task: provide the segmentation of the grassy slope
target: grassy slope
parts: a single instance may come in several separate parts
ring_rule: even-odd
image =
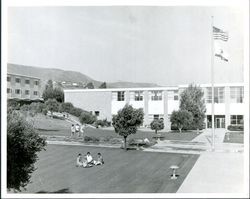
[[[49,192],[52,193],[58,192],[67,193],[150,193],[175,193],[178,189],[198,158],[198,155],[171,154],[167,153],[158,153],[135,151],[125,151],[121,149],[102,148],[90,147],[72,146],[48,145],[47,150],[39,153],[40,160],[36,163],[37,169],[32,175],[31,180],[34,182],[27,186],[27,192],[32,193],[38,192],[45,193]],[[89,150],[94,157],[94,159],[97,152],[102,152],[105,162],[105,164],[101,166],[89,168],[79,168],[75,167],[76,157],[78,153],[86,154]],[[174,164],[178,165],[180,167],[177,173],[181,176],[176,180],[171,180],[169,176],[173,173],[169,167]]]
[[[68,136],[70,135],[70,131],[71,123],[68,122],[64,120],[57,119],[53,119],[45,116],[41,114],[39,114],[32,119],[36,122],[34,122],[36,128],[40,129],[44,129],[38,131],[40,134],[45,135]],[[85,135],[89,136],[102,137],[111,136],[109,137],[122,138],[118,134],[113,131],[115,130],[101,129],[97,129],[89,127],[87,127],[85,133]],[[196,132],[188,132],[178,133],[180,132],[169,133],[159,132],[161,135],[165,136],[165,139],[172,140],[184,140],[188,141],[193,139],[197,136]],[[155,136],[155,134],[152,130],[146,131],[142,131],[138,130],[136,134],[131,135],[127,138],[145,138],[152,139],[153,136]]]

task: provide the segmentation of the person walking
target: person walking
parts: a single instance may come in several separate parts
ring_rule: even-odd
[[[75,129],[76,137],[78,135],[79,138],[80,134],[80,127],[78,123],[75,125]]]
[[[83,137],[85,130],[85,124],[84,124],[82,125],[81,126],[80,131],[81,133],[82,138]]]
[[[72,138],[75,134],[75,128],[74,124],[72,124],[71,129],[71,136]]]

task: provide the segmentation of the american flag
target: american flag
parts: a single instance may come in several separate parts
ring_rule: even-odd
[[[213,36],[215,40],[219,40],[226,41],[228,40],[228,33],[221,30],[221,29],[214,27],[213,28]]]

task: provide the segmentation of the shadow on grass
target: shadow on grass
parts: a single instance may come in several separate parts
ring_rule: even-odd
[[[70,188],[63,188],[65,189],[61,189],[56,191],[49,192],[45,191],[40,191],[36,193],[73,193],[68,189]]]

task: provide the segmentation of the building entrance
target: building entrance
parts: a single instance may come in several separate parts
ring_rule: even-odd
[[[215,128],[225,128],[225,115],[215,115],[214,124]],[[212,117],[211,115],[207,115],[207,128],[212,128]]]

